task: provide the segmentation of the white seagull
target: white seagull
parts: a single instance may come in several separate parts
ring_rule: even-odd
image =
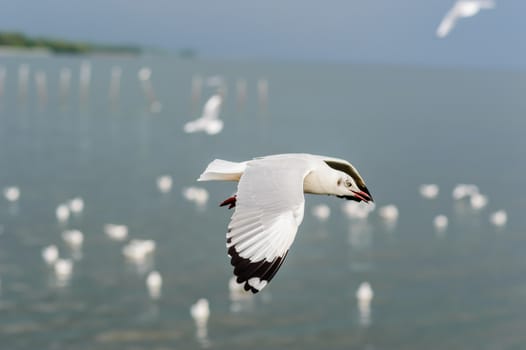
[[[204,104],[202,115],[201,117],[192,121],[186,123],[183,130],[187,133],[193,133],[203,131],[210,135],[215,135],[222,131],[223,127],[223,121],[219,117],[223,100],[223,96],[219,93],[210,97],[208,101]]]
[[[221,206],[228,205],[236,208],[231,218],[226,237],[228,253],[238,283],[244,283],[244,289],[256,293],[265,287],[282,265],[304,216],[304,193],[332,195],[349,200],[371,202],[372,198],[362,178],[353,165],[344,160],[328,157],[306,154],[284,154],[263,157],[239,163],[217,159],[210,163],[197,181],[219,180],[239,182],[236,194],[222,202]]]
[[[437,37],[442,38],[446,37],[454,27],[456,23],[460,18],[464,18],[471,17],[475,15],[482,9],[491,9],[495,7],[495,2],[492,0],[457,0],[453,6],[448,12],[442,20],[439,26],[436,31]]]

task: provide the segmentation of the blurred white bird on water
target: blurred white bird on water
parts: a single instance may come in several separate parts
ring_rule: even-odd
[[[395,204],[391,204],[379,208],[378,210],[378,214],[382,220],[389,222],[395,222],[397,221],[399,216],[399,211]]]
[[[439,38],[444,38],[449,34],[456,24],[458,20],[462,18],[466,18],[474,16],[479,13],[481,9],[491,9],[495,7],[495,2],[492,0],[457,0],[453,6],[446,14],[439,25],[436,31],[436,36]]]
[[[475,193],[470,197],[470,201],[471,207],[475,210],[479,210],[483,209],[487,205],[489,201],[488,197],[484,195],[479,193]]]
[[[324,204],[320,204],[313,207],[311,213],[312,211],[312,215],[320,221],[323,222],[327,221],[330,215],[330,208],[328,205]]]
[[[211,96],[205,104],[202,113],[201,117],[192,121],[188,122],[184,125],[184,131],[187,133],[204,132],[210,135],[214,135],[220,133],[223,128],[223,121],[219,117],[220,112],[223,101],[222,95],[218,93]]]
[[[123,252],[124,256],[133,260],[143,260],[147,255],[151,254],[155,251],[156,247],[156,242],[152,240],[145,240],[135,239],[130,241],[127,245],[123,247]]]
[[[66,230],[62,232],[62,237],[65,243],[67,244],[71,251],[72,255],[75,260],[80,260],[82,257],[82,247],[84,240],[84,236],[82,232],[78,230]]]
[[[20,196],[20,190],[18,187],[14,186],[12,186],[4,188],[3,193],[6,200],[10,202],[15,202],[19,200]]]
[[[507,215],[506,211],[502,210],[501,210],[491,213],[490,215],[490,219],[489,219],[491,224],[498,228],[500,228],[504,227],[507,223]]]
[[[347,201],[342,204],[342,210],[347,217],[352,220],[362,220],[367,219],[370,213],[374,211],[375,207],[374,203],[370,203],[351,201]]]
[[[393,231],[396,227],[399,215],[399,211],[396,205],[392,204],[391,204],[380,207],[378,210],[378,215],[384,223],[385,227],[388,231]]]
[[[70,211],[68,205],[64,204],[60,204],[56,209],[55,213],[58,221],[63,224],[63,223],[67,222],[70,216]]]
[[[187,200],[192,202],[196,204],[197,206],[201,208],[205,206],[208,201],[209,195],[207,190],[203,188],[199,187],[188,187],[183,189],[183,195]]]
[[[461,200],[467,197],[471,197],[475,194],[479,193],[479,187],[473,184],[457,184],[454,188],[452,194],[453,198],[456,200]]]
[[[437,215],[433,220],[433,225],[437,233],[444,233],[447,229],[449,220],[448,220],[447,216],[440,214],[442,215]]]
[[[111,239],[115,241],[121,241],[125,240],[128,236],[128,227],[125,225],[110,224],[106,224],[105,226],[104,224],[104,231],[107,236]]]
[[[83,233],[79,230],[66,230],[62,232],[62,237],[65,243],[72,249],[79,249],[82,245],[84,241],[84,237]]]
[[[54,265],[54,272],[57,279],[57,282],[59,286],[63,286],[67,284],[69,281],[71,277],[73,270],[73,263],[71,260],[67,259],[57,259]]]
[[[168,175],[165,175],[158,177],[156,181],[158,190],[162,193],[167,193],[171,191],[173,182],[172,177]]]
[[[433,199],[437,197],[439,193],[439,186],[435,184],[424,184],[419,187],[419,191],[422,197],[428,199]]]
[[[84,210],[84,200],[80,197],[75,197],[68,202],[68,207],[71,213],[78,215],[79,214]]]
[[[210,342],[208,336],[207,324],[210,314],[209,303],[207,299],[201,297],[196,303],[191,306],[190,311],[191,316],[195,322],[196,328],[196,337],[201,346],[206,347],[210,347]]]
[[[58,249],[56,245],[50,245],[43,248],[41,254],[43,259],[48,265],[52,265],[57,261],[59,257],[59,253]]]
[[[146,284],[150,298],[154,300],[160,299],[162,286],[163,283],[161,274],[157,271],[151,271],[148,275],[146,279]]]
[[[371,322],[371,303],[374,297],[374,293],[372,288],[369,282],[362,282],[356,292],[356,296],[358,308],[360,319],[360,324],[365,327],[369,326]]]

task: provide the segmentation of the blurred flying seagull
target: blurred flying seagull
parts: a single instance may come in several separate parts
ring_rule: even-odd
[[[200,118],[196,119],[185,124],[184,129],[185,133],[192,133],[196,132],[203,131],[210,135],[218,134],[223,128],[223,121],[219,117],[220,112],[223,99],[222,95],[218,93],[210,97],[208,101],[204,104],[202,115]]]
[[[448,12],[442,20],[436,32],[437,37],[442,38],[446,37],[454,27],[456,23],[460,18],[464,18],[471,17],[475,15],[482,9],[491,9],[495,7],[495,2],[492,0],[457,0],[453,6]]]
[[[197,181],[221,180],[226,181],[238,181],[237,193],[223,202],[221,206],[229,205],[229,208],[236,208],[228,225],[227,242],[228,253],[238,283],[244,283],[244,289],[256,293],[265,287],[282,265],[304,216],[304,193],[332,195],[349,200],[369,202],[373,200],[361,176],[351,163],[341,159],[307,154],[283,154],[263,157],[239,163],[217,159],[211,162]]]

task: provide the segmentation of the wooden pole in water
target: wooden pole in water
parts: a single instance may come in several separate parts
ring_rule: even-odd
[[[151,75],[152,73],[150,67],[142,67],[138,72],[138,77],[142,87],[144,93],[148,103],[148,108],[151,113],[159,113],[163,107],[156,97],[151,80]]]
[[[18,69],[18,94],[19,100],[24,103],[27,99],[28,91],[28,85],[30,70],[30,68],[28,64],[21,64]]]
[[[38,104],[39,108],[43,108],[47,103],[47,95],[48,97],[47,88],[47,77],[45,72],[43,71],[36,71],[34,76],[35,82],[36,92],[37,90]]]
[[[113,105],[117,104],[120,98],[120,89],[122,73],[122,68],[119,66],[114,66],[111,70],[110,84],[109,91],[109,97],[110,101]]]
[[[70,68],[64,67],[60,69],[59,76],[59,96],[61,104],[65,104],[66,103],[70,93],[72,72]]]
[[[83,61],[80,66],[79,77],[79,94],[80,102],[84,105],[87,101],[89,96],[89,92],[91,80],[91,63],[88,61]]]

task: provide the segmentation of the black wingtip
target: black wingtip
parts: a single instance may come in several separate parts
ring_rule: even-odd
[[[241,257],[233,245],[227,249],[231,265],[234,266],[234,274],[237,278],[236,279],[237,283],[244,284],[244,289],[255,294],[265,287],[273,278],[283,263],[287,255],[288,251],[282,256],[280,258],[279,256],[270,262],[266,260],[254,261]],[[250,280],[256,277],[257,284],[261,283],[262,284],[259,289],[252,285]]]

